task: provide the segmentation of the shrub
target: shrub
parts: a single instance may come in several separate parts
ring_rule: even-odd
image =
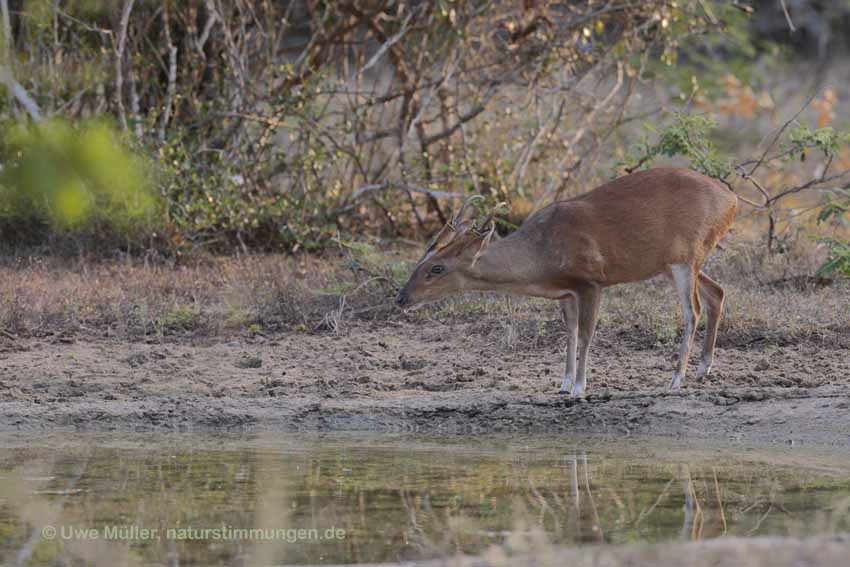
[[[6,241],[31,242],[42,240],[51,232],[80,237],[104,238],[98,231],[121,238],[126,242],[138,242],[150,235],[159,206],[144,160],[130,150],[113,128],[103,121],[90,121],[73,124],[61,118],[35,124],[16,123],[6,124],[7,132],[0,142],[0,234]]]

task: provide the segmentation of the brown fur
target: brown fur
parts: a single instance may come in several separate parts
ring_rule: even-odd
[[[575,325],[580,343],[578,373],[583,381],[587,350],[595,327],[601,289],[616,284],[640,281],[661,273],[671,275],[672,266],[686,266],[682,293],[691,300],[684,306],[687,331],[680,354],[678,377],[684,372],[695,326],[693,319],[699,317],[704,302],[710,319],[703,356],[706,374],[710,367],[723,298],[723,288],[700,272],[701,265],[733,223],[738,198],[718,181],[683,168],[656,168],[618,178],[574,199],[553,203],[529,217],[519,229],[505,239],[490,244],[470,223],[456,226],[448,233],[443,233],[419,263],[396,301],[403,306],[469,290],[496,290],[560,300],[569,325]],[[441,274],[432,273],[436,265]]]
[[[642,280],[666,271],[670,265],[684,263],[700,266],[729,228],[735,215],[737,200],[734,194],[717,181],[686,169],[659,168],[644,171],[616,179],[574,199],[554,203],[533,215],[508,239],[528,239],[545,261],[545,270],[553,277],[573,276],[605,286]]]

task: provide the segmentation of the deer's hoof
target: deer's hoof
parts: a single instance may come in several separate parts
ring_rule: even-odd
[[[584,395],[584,391],[585,389],[583,385],[579,384],[574,384],[570,393],[571,397],[581,397]]]

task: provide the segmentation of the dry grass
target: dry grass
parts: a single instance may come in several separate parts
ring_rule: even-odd
[[[0,277],[5,283],[0,300],[0,327],[13,334],[49,334],[85,333],[126,337],[145,335],[212,335],[241,330],[275,330],[309,324],[335,300],[320,292],[336,278],[336,270],[329,268],[330,263],[314,258],[297,259],[275,256],[242,258],[215,258],[185,266],[146,265],[138,262],[104,262],[92,263],[82,260],[70,262],[54,259],[38,259],[0,268]]]
[[[482,332],[495,335],[507,345],[548,343],[562,334],[560,311],[552,301],[516,298],[508,302],[501,296],[488,294],[452,299],[405,316],[393,308],[391,297],[418,249],[377,251],[372,247],[358,245],[332,257],[287,257],[276,255],[203,259],[183,266],[151,265],[138,261],[89,262],[39,258],[10,261],[0,268],[0,330],[7,335],[38,336],[71,334],[128,338],[144,336],[156,338],[221,337],[241,333],[340,332],[354,319],[404,318],[422,322],[435,319],[447,322],[474,319],[481,322]],[[808,285],[807,280],[795,280],[784,286],[775,283],[791,276],[808,272],[812,254],[767,258],[747,245],[731,243],[713,257],[706,269],[727,288],[727,300],[720,340],[722,345],[761,339],[784,342],[850,331],[850,305],[846,281],[824,286]],[[605,291],[600,329],[652,343],[674,340],[682,325],[670,284],[663,277],[639,284],[618,286]]]

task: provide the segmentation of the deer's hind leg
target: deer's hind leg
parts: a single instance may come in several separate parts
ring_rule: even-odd
[[[705,340],[697,374],[698,378],[709,374],[712,366],[717,333],[722,313],[724,298],[724,289],[716,282],[702,272],[699,271],[697,285],[700,299],[706,305],[707,318]]]
[[[579,340],[578,359],[576,378],[571,391],[572,396],[582,396],[586,388],[586,384],[588,360],[588,355],[597,324],[601,297],[601,289],[595,285],[589,285],[580,291],[578,295],[579,315],[578,336]]]
[[[560,388],[559,393],[564,394],[570,394],[576,378],[576,357],[578,337],[579,313],[578,299],[573,293],[560,300],[560,304],[564,318],[567,330],[567,343],[565,351],[566,361],[565,374]]]
[[[682,309],[685,326],[679,353],[677,367],[670,385],[670,389],[679,389],[687,367],[688,360],[701,310],[700,299],[697,290],[697,272],[692,265],[684,264],[674,264],[671,268],[673,280]]]

